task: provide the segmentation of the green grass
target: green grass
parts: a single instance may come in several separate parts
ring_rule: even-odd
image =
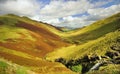
[[[74,30],[70,32],[68,32],[68,35],[64,35],[67,37],[65,37],[66,41],[71,42],[75,42],[80,44],[83,43],[87,42],[91,40],[93,40],[105,35],[106,34],[114,31],[118,29],[119,27],[120,29],[120,21],[119,23],[120,19],[120,13],[117,14],[112,16],[98,21],[82,29],[78,30],[74,32]]]
[[[0,61],[0,67],[5,68],[7,68],[8,64],[2,61]]]
[[[80,65],[74,65],[76,66],[72,66],[71,69],[72,71],[76,72],[81,73],[82,69],[82,66]]]
[[[74,44],[68,47],[63,47],[58,49],[53,52],[52,52],[45,56],[47,60],[54,61],[55,59],[63,57],[64,58],[67,60],[73,59],[77,59],[82,57],[85,55],[89,55],[91,56],[93,54],[101,55],[101,56],[105,54],[106,52],[110,50],[110,46],[114,45],[116,40],[116,39],[120,37],[120,31],[116,31],[119,27],[120,29],[120,13],[117,14],[112,16],[106,19],[101,20],[94,23],[84,28],[67,32],[62,32],[49,25],[43,24],[45,23],[40,23],[36,21],[34,21],[26,17],[21,17],[14,15],[10,14],[8,15],[0,16],[0,42],[7,42],[7,40],[14,40],[15,43],[17,39],[22,39],[35,41],[35,39],[30,35],[29,31],[23,28],[18,27],[17,28],[15,24],[19,22],[18,21],[24,22],[29,24],[38,25],[46,30],[48,30],[53,33],[59,36],[61,36],[62,39],[67,41],[71,43],[75,43],[75,42],[79,44],[80,45],[76,45]],[[24,58],[31,58],[31,56],[27,54],[22,52],[18,52],[10,49],[5,49],[7,48],[0,47],[0,52],[3,52],[11,54],[18,56],[20,56]],[[20,67],[16,67],[18,68],[13,67],[12,70],[16,72],[18,74],[27,74],[26,68]],[[8,69],[12,67],[11,66],[9,67],[7,66],[5,65],[9,63],[0,62],[1,63],[0,66],[4,67],[6,71],[7,70],[9,70],[5,73],[7,74],[11,74],[10,73],[6,73],[9,72],[13,73]],[[72,66],[71,69],[76,72],[80,72],[82,68],[81,69],[81,65],[75,65],[77,66]],[[52,70],[48,73],[54,74]],[[4,70],[2,74],[5,74]],[[44,69],[43,67],[40,69]],[[2,70],[0,67],[0,71]],[[47,42],[46,39],[45,42]],[[59,73],[61,74],[63,72]],[[7,69],[5,68],[7,67]],[[52,69],[54,69],[53,67]],[[13,69],[14,68],[16,69]],[[46,68],[45,69],[46,71]]]
[[[7,63],[0,60],[0,74],[7,74],[5,73],[6,67],[7,69],[9,65]]]
[[[10,62],[4,59],[0,58],[0,74],[31,74],[27,72],[30,71],[28,68],[21,66],[18,65]],[[34,74],[36,74],[35,72]],[[32,72],[32,71],[31,70],[31,72]]]
[[[24,39],[26,39],[30,40],[35,41],[35,40],[26,29],[18,27],[16,27],[16,22],[17,24],[19,20],[18,20],[14,18],[2,16],[0,16],[0,22],[2,22],[2,24],[0,26],[0,40],[1,42],[5,42],[6,39],[20,39],[21,38],[22,40],[22,35],[24,35]]]
[[[16,70],[16,74],[28,74],[25,68],[19,68]]]
[[[120,65],[110,64],[111,65],[101,67],[100,70],[96,71],[91,71],[85,74],[120,74],[120,70],[118,69],[120,69]]]
[[[6,42],[7,39],[13,39],[11,40],[20,39],[24,39],[34,41],[36,40],[30,35],[30,33],[28,31],[22,28],[14,27],[5,25],[1,25],[3,26],[0,26],[0,41],[2,42]],[[24,35],[24,38],[23,37]]]
[[[120,37],[120,31],[114,31],[116,32],[112,32],[106,35],[95,40],[90,41],[86,43],[79,45],[73,45],[68,47],[64,47],[48,54],[46,57],[47,60],[49,60],[53,61],[58,58],[62,58],[61,57],[65,58],[69,60],[70,59],[76,59],[84,56],[85,55],[90,55],[95,54],[100,55],[104,55],[106,52],[107,51],[111,50],[110,47],[111,46],[116,43],[116,41],[115,43],[116,39]]]

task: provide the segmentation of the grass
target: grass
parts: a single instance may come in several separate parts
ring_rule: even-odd
[[[19,28],[13,28],[6,26],[2,27],[0,27],[1,31],[0,29],[0,41],[2,42],[6,42],[6,40],[11,39],[15,40],[16,39],[23,39],[24,38],[26,40],[36,41],[35,40],[29,33],[28,31],[27,33],[27,30]],[[24,36],[24,37],[23,38],[23,36]]]
[[[90,41],[86,43],[79,45],[73,45],[68,47],[64,47],[53,52],[48,54],[46,58],[48,60],[54,61],[55,59],[63,57],[64,58],[68,59],[68,60],[72,59],[76,59],[84,56],[85,55],[90,55],[94,54],[103,55],[107,52],[105,51],[109,51],[110,50],[110,46],[114,44],[116,40],[116,39],[120,37],[120,32],[118,31],[114,31],[116,32],[112,32],[106,35],[95,40]]]
[[[92,71],[87,73],[88,74],[120,74],[120,70],[118,69],[120,69],[120,65],[110,64],[111,65],[101,67],[100,70],[96,71]]]
[[[7,66],[5,65],[9,63],[0,62],[1,64],[0,66],[5,67],[5,70],[9,70],[6,73],[14,71],[17,74],[27,74],[28,71],[27,70],[25,67],[35,72],[41,73],[44,74],[69,74],[74,74],[71,71],[61,64],[52,62],[50,62],[40,59],[42,58],[37,58],[43,54],[45,54],[44,55],[50,51],[50,53],[46,55],[46,60],[54,61],[56,59],[61,57],[67,59],[65,60],[76,59],[83,57],[85,55],[89,55],[91,56],[92,54],[103,55],[108,51],[110,50],[110,46],[116,43],[116,39],[120,37],[120,31],[117,31],[118,28],[120,28],[120,22],[119,24],[120,17],[120,13],[117,14],[112,16],[106,19],[101,20],[92,24],[91,25],[84,28],[67,32],[62,32],[56,29],[50,25],[48,25],[45,23],[34,21],[26,17],[21,17],[14,15],[10,14],[8,15],[0,16],[0,57],[2,57],[20,65],[25,66],[23,67],[19,67],[17,65],[17,68],[13,67],[12,70],[12,71],[10,71],[11,66],[10,64],[10,68],[8,64]],[[74,65],[76,66],[72,66],[71,69],[76,72],[80,72],[82,68],[81,69],[81,65]],[[61,39],[65,40],[72,43],[73,42],[74,43],[75,42],[79,44],[79,45],[74,44],[70,46],[66,47],[62,47],[68,45],[61,40]],[[17,45],[20,47],[17,47],[16,43],[20,43]],[[32,50],[26,50],[30,48]],[[51,52],[53,50],[55,51],[53,52]],[[62,48],[58,48],[59,47],[60,47]],[[56,50],[57,47],[58,49]],[[33,51],[35,50],[36,52]],[[113,67],[108,67],[111,68]]]
[[[35,55],[43,57],[44,56],[49,52],[54,50],[55,48],[59,48],[63,46],[68,46],[69,44],[63,41],[62,40],[60,37],[54,34],[44,27],[43,25],[45,25],[45,24],[34,21],[26,17],[20,17],[15,15],[9,14],[10,15],[6,15],[0,16],[0,45],[4,47],[6,47],[12,49],[23,51],[27,51],[29,48],[31,51],[32,52],[28,51],[29,52],[31,53],[29,54],[35,54]],[[7,45],[9,46],[6,46]]]
[[[5,48],[0,46],[0,52],[3,52],[8,53],[13,55],[20,56],[25,58],[32,59],[34,57],[26,53],[14,50]]]
[[[116,14],[112,16],[98,21],[86,27],[79,30],[79,29],[76,31],[77,30],[73,31],[75,30],[66,33],[66,35],[64,35],[65,40],[72,43],[78,43],[79,44],[87,42],[91,40],[94,40],[100,37],[105,35],[106,34],[114,31],[118,29],[119,27],[120,29],[120,22],[119,24],[120,18],[120,13]]]
[[[75,72],[81,73],[82,69],[82,66],[80,65],[74,65],[76,66],[72,66],[71,69],[72,70]]]
[[[0,61],[0,67],[5,68],[7,68],[8,64],[2,61]]]
[[[25,67],[21,66],[20,66],[14,63],[11,63],[11,62],[4,59],[0,58],[0,74],[33,74],[31,73],[27,73],[31,70]],[[35,71],[34,74],[36,74]],[[31,71],[31,72],[32,72],[33,71]]]
[[[16,74],[28,74],[25,68],[19,68],[16,70]]]

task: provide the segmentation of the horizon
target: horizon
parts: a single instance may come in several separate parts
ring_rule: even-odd
[[[90,24],[96,21],[110,16],[119,12],[120,12],[120,1],[118,0],[23,0],[25,1],[19,0],[0,0],[0,15],[7,14],[13,14],[21,16],[26,16],[34,20],[45,22],[51,24],[55,26],[64,27],[78,28],[89,25]]]

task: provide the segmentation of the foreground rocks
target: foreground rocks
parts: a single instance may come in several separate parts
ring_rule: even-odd
[[[120,65],[120,38],[118,38],[115,43],[116,44],[114,44],[110,46],[110,50],[106,51],[107,52],[103,55],[102,56],[94,53],[90,54],[92,55],[87,55],[87,54],[82,57],[79,58],[74,60],[72,59],[68,61],[63,58],[59,58],[55,60],[55,62],[59,62],[63,64],[68,68],[72,70],[71,68],[74,66],[81,65],[82,65],[82,73],[85,74],[83,73],[88,73],[95,70],[99,71],[101,67],[112,65]]]

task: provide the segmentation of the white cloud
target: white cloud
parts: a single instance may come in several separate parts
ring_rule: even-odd
[[[53,20],[43,21],[49,23],[50,23],[54,25],[61,22],[60,21],[59,19],[51,19]]]
[[[120,4],[116,5],[113,5],[107,8],[100,8],[88,9],[88,13],[91,15],[87,18],[90,19],[94,19],[95,20],[96,19],[97,20],[110,16],[119,12],[120,12]]]
[[[63,20],[60,22],[55,24],[61,26],[61,25],[64,26],[72,27],[76,28],[91,24],[92,23],[96,21],[97,20],[104,19],[102,18],[108,17],[119,12],[120,12],[120,4],[117,5],[113,5],[109,7],[105,8],[98,8],[88,9],[88,11],[86,11],[90,14],[88,16],[84,16],[84,15],[80,17],[74,17],[70,16],[66,17],[63,17]]]
[[[50,18],[58,18],[67,16],[74,15],[80,13],[78,14],[83,13],[88,9],[93,7],[92,6],[87,0],[80,0],[74,1],[72,0],[65,2],[61,0],[54,0],[50,2],[51,3],[45,6],[45,7],[41,9],[40,14],[43,15],[44,15],[44,17],[52,19]]]
[[[0,14],[14,13],[15,14],[22,15],[31,16],[36,15],[39,9],[40,9],[40,5],[38,4],[36,0],[3,0],[5,1],[1,0],[0,3]]]
[[[110,2],[113,2],[114,0],[97,0],[96,2],[93,0],[62,0],[50,0],[50,3],[43,5],[45,3],[39,2],[37,1],[39,0],[0,0],[0,14],[6,14],[11,13],[19,15],[24,15],[29,17],[35,20],[37,20],[53,24],[54,25],[60,26],[77,27],[81,27],[85,25],[89,25],[91,23],[95,21],[109,16],[118,12],[120,12],[120,4],[119,0],[115,0],[116,1],[118,2],[118,5],[113,5],[109,7],[103,8],[101,8],[101,6],[106,4]],[[73,15],[82,14],[85,12],[86,12],[90,15],[86,15],[73,17]],[[91,1],[94,1],[94,3],[89,2]],[[59,18],[62,18],[62,20],[59,20]]]

